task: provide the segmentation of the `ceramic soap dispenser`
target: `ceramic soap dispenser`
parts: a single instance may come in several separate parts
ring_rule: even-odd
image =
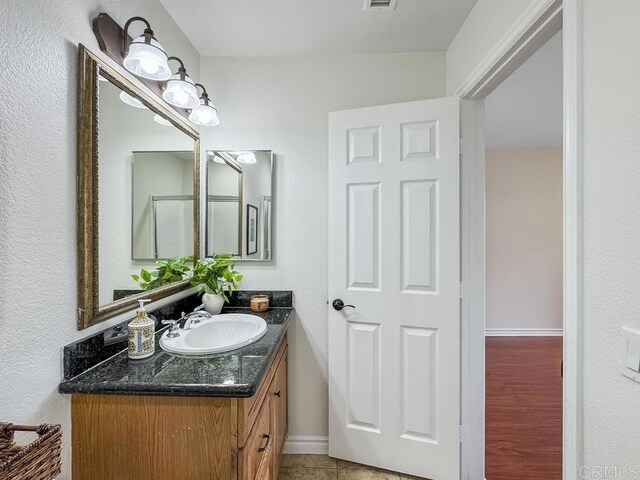
[[[128,355],[130,359],[142,359],[153,355],[155,348],[155,323],[153,319],[148,316],[144,304],[151,301],[147,299],[139,300],[140,306],[136,313],[136,317],[128,324]]]

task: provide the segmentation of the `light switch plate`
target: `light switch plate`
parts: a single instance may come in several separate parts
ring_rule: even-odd
[[[629,327],[621,327],[622,337],[622,347],[621,370],[622,374],[640,383],[640,331]]]

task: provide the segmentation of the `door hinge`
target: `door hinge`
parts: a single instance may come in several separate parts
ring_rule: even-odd
[[[463,284],[461,281],[459,284],[459,298],[462,299],[463,297]]]
[[[459,442],[462,443],[463,443],[464,435],[464,427],[463,425],[459,425]]]

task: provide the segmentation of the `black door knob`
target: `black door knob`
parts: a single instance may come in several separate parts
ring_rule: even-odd
[[[332,303],[333,308],[338,311],[340,311],[347,307],[351,308],[355,308],[355,306],[353,305],[345,305],[342,299],[335,299]]]

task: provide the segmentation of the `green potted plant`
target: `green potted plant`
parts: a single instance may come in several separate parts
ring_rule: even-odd
[[[187,276],[191,269],[187,263],[190,257],[176,257],[169,259],[156,261],[156,270],[150,271],[143,268],[139,274],[133,274],[132,278],[139,283],[142,290],[151,290],[167,284],[182,280]]]
[[[193,269],[193,274],[190,280],[191,285],[199,287],[203,294],[202,298],[206,311],[212,314],[219,314],[225,302],[229,300],[229,295],[238,288],[238,283],[242,280],[243,276],[235,270],[235,266],[232,255],[223,254],[219,254],[212,257],[199,259],[196,263]]]

